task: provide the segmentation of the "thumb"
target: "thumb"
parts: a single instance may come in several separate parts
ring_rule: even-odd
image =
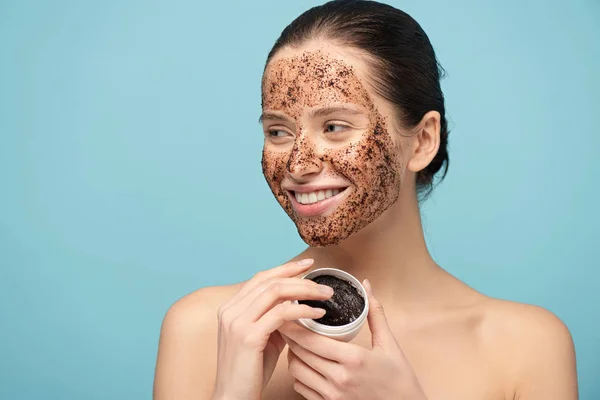
[[[369,310],[367,318],[372,337],[372,348],[384,348],[391,342],[392,344],[395,340],[386,319],[383,307],[377,298],[374,296],[371,285],[368,279],[364,279],[363,284],[367,292],[369,304]]]

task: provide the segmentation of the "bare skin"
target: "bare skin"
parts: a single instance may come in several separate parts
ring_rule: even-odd
[[[391,105],[376,95],[369,84],[369,69],[356,54],[323,41],[313,41],[300,48],[281,50],[266,70],[263,86],[263,126],[266,132],[263,170],[273,193],[297,226],[300,234],[311,246],[291,260],[315,259],[310,269],[332,266],[346,270],[360,280],[368,278],[385,314],[381,314],[407,361],[406,372],[416,376],[414,396],[399,398],[440,399],[518,399],[522,400],[577,399],[577,383],[573,343],[567,328],[555,315],[539,307],[490,298],[469,287],[438,266],[429,254],[424,239],[415,187],[415,174],[431,162],[439,145],[439,114],[430,111],[416,129],[400,132]],[[154,399],[208,399],[214,396],[218,373],[220,322],[223,304],[230,304],[247,282],[233,285],[203,288],[179,300],[167,313],[162,327],[155,379]],[[307,56],[314,62],[338,62],[350,67],[353,76],[346,90],[329,92],[318,98],[310,95],[316,81],[306,81],[297,88],[307,90],[292,107],[281,102],[294,80],[292,74],[282,78],[282,71],[290,71],[290,63]],[[259,388],[261,399],[278,399],[326,398],[317,394],[298,393],[298,358],[307,353],[303,348],[291,353],[288,346],[282,353],[264,390]],[[297,211],[285,188],[317,183],[348,187],[336,207],[316,217],[304,217]],[[341,102],[358,106],[363,114],[350,116],[340,113],[318,120],[312,112]],[[361,144],[374,143],[372,138],[377,124],[386,128],[376,154],[371,159],[360,151]],[[372,349],[372,320],[350,344],[366,349]],[[339,123],[351,126],[333,139],[317,127]],[[283,321],[277,331],[286,338],[295,325]],[[265,92],[278,75],[280,92]],[[375,181],[387,183],[384,189],[374,194],[372,185]],[[304,339],[317,334],[306,331]],[[354,153],[345,152],[344,148],[353,148]]]

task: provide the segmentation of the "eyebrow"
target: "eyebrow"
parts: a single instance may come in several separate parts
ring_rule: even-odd
[[[265,120],[283,120],[290,121],[291,123],[291,118],[290,118],[283,113],[275,111],[271,111],[273,112],[263,112],[259,118],[257,122],[261,123]]]
[[[338,113],[344,113],[352,115],[358,115],[363,114],[363,112],[352,107],[342,106],[333,106],[331,107],[326,107],[317,109],[310,112],[309,116],[314,118],[315,117],[323,117],[331,114]],[[271,112],[263,112],[259,118],[258,122],[261,123],[265,120],[272,119],[278,119],[290,121],[292,120],[285,114],[277,111],[273,111]]]

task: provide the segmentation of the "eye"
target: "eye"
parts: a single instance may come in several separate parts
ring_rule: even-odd
[[[283,130],[272,129],[268,131],[270,137],[284,137],[290,134]]]
[[[347,128],[348,127],[344,125],[329,123],[331,124],[326,124],[325,129],[326,132],[329,133],[337,133],[345,131]]]
[[[268,129],[265,133],[265,135],[272,143],[276,144],[280,144],[287,143],[293,136],[288,130],[284,129],[278,129],[277,127],[273,127]]]

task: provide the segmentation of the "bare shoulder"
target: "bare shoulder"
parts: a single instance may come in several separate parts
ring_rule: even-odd
[[[207,287],[198,290],[185,296],[174,303],[167,312],[163,320],[160,334],[158,355],[157,359],[154,384],[154,400],[176,398],[180,399],[197,398],[209,398],[212,393],[212,388],[216,374],[218,322],[217,317],[218,309],[237,293],[242,283],[232,285]]]
[[[167,329],[187,332],[191,329],[195,331],[198,329],[206,329],[208,325],[214,325],[213,328],[216,327],[217,312],[220,306],[225,303],[237,293],[242,283],[230,285],[205,287],[197,290],[185,296],[178,300],[170,307],[163,320],[162,333]],[[215,324],[206,324],[214,319]]]
[[[498,343],[507,343],[520,350],[531,349],[525,353],[533,352],[548,345],[572,347],[572,339],[568,327],[555,314],[544,308],[533,305],[496,299],[489,299],[484,307],[483,316],[482,333],[484,337]],[[543,353],[547,353],[547,347]]]
[[[494,355],[505,371],[510,371],[509,380],[513,383],[517,398],[524,400],[548,398],[577,399],[577,382],[574,343],[568,328],[556,315],[548,310],[538,306],[495,299],[489,299],[484,306],[481,328],[481,338]]]

